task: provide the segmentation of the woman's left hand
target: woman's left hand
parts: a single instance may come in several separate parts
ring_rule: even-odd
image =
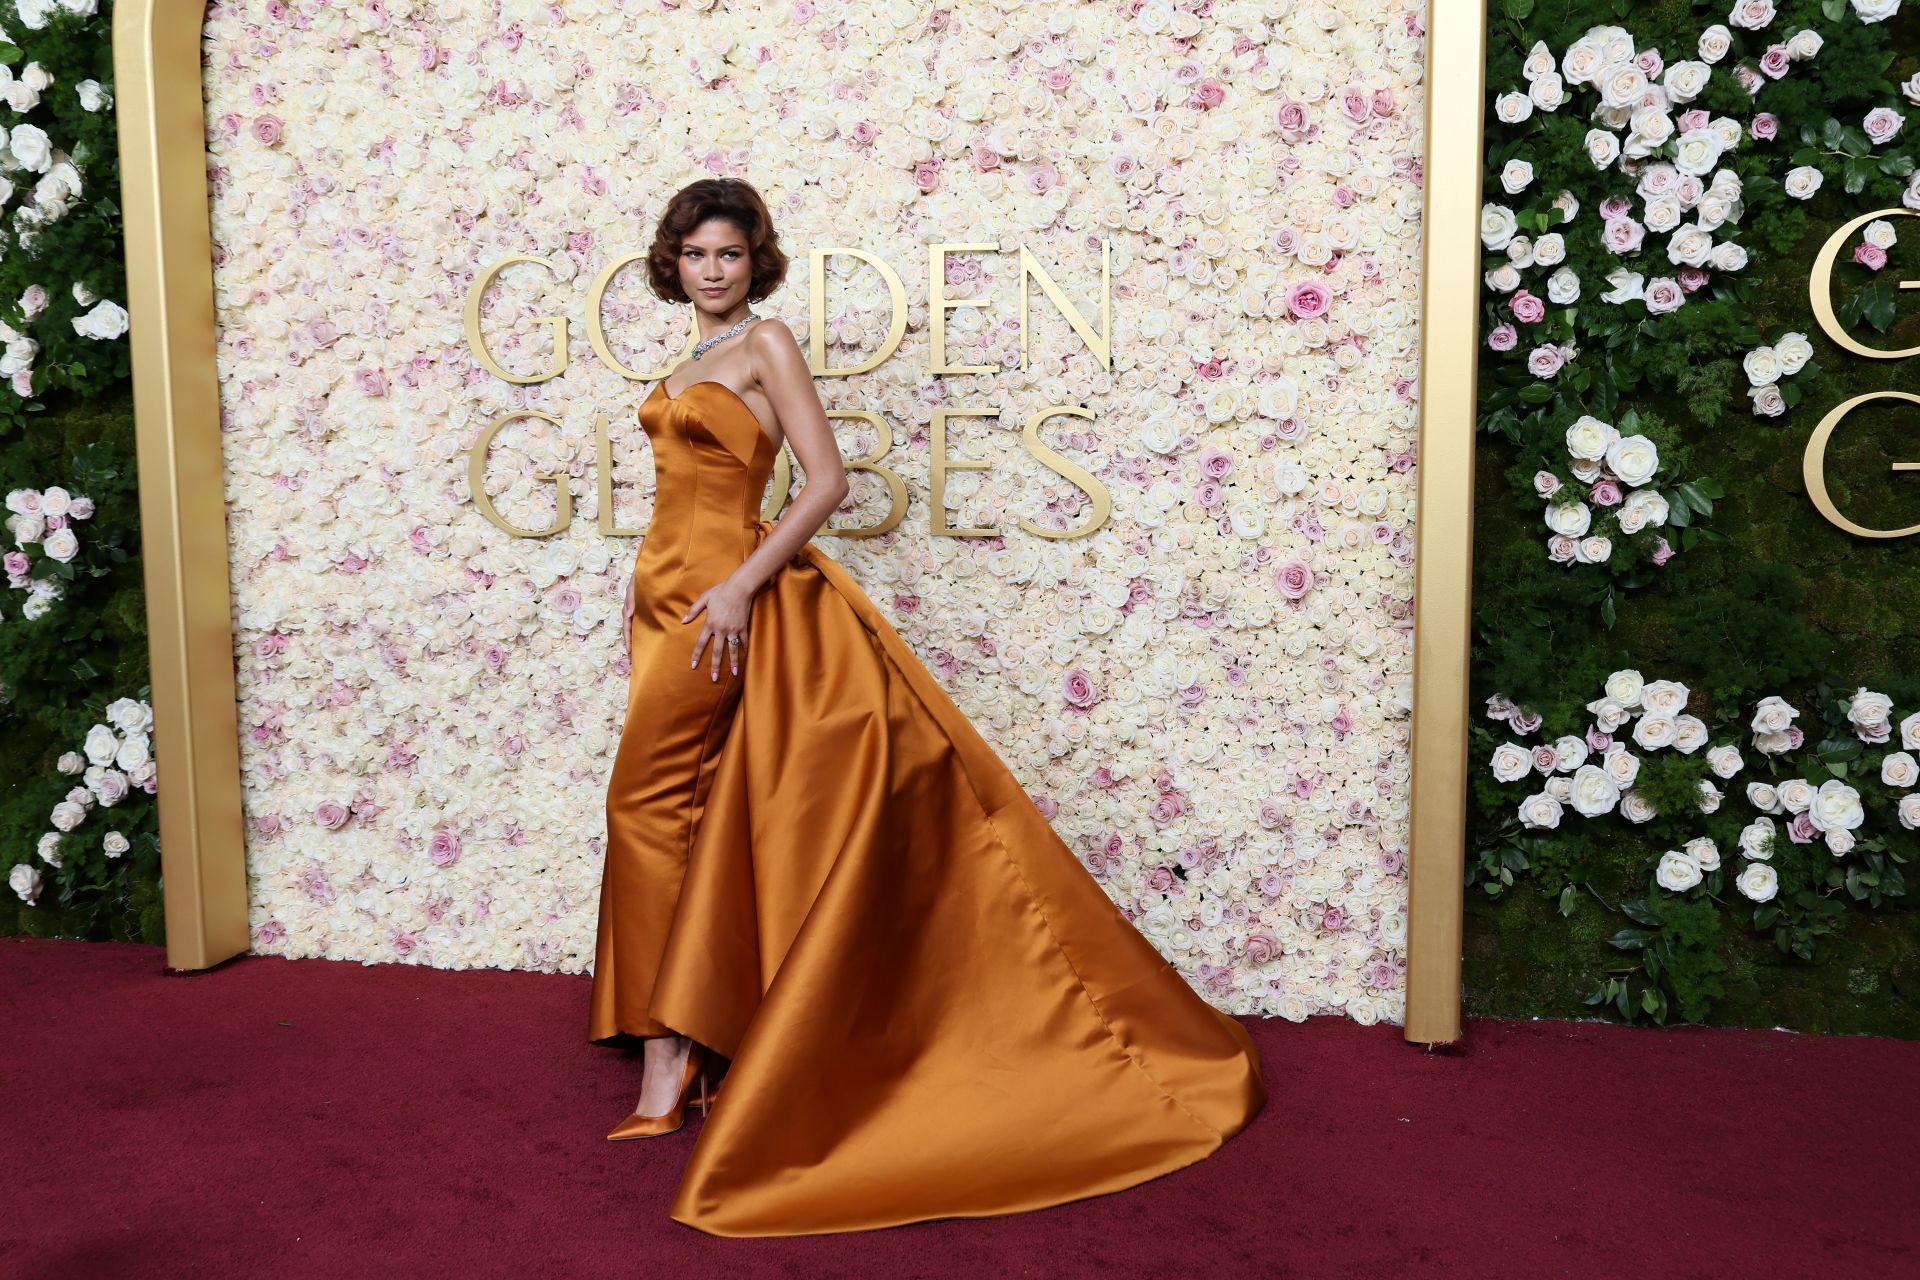
[[[711,679],[717,682],[722,648],[726,649],[732,675],[740,673],[740,655],[747,642],[747,632],[754,592],[744,588],[729,578],[704,592],[694,601],[683,619],[683,624],[689,622],[704,609],[706,617],[692,654],[689,666],[696,667],[710,642]]]

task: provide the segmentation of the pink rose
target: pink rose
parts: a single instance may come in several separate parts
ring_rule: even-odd
[[[1542,498],[1548,498],[1558,491],[1563,482],[1551,471],[1541,470],[1536,472],[1532,482],[1538,496]]]
[[[1867,114],[1863,121],[1863,130],[1874,145],[1880,145],[1890,140],[1900,129],[1903,119],[1899,113],[1887,107],[1877,107]]]
[[[1767,111],[1755,115],[1749,123],[1749,133],[1755,140],[1770,141],[1778,137],[1779,121],[1777,116]]]
[[[461,842],[458,834],[443,829],[434,833],[428,845],[428,857],[437,866],[444,867],[449,866],[457,861],[461,853]]]
[[[1343,113],[1355,123],[1363,123],[1368,119],[1371,112],[1371,95],[1363,88],[1356,85],[1346,85],[1339,92],[1339,106]]]
[[[1511,323],[1504,322],[1489,332],[1487,338],[1488,346],[1495,351],[1504,352],[1513,350],[1517,344],[1518,337],[1517,331]]]
[[[1286,297],[1286,307],[1294,316],[1305,319],[1316,318],[1326,313],[1330,306],[1330,292],[1324,285],[1317,282],[1309,281],[1295,284],[1289,290]]]
[[[1558,754],[1551,745],[1542,744],[1533,748],[1532,755],[1532,765],[1536,772],[1544,775],[1552,773],[1558,764]]]
[[[1791,839],[1797,843],[1810,843],[1815,837],[1815,829],[1808,813],[1803,812],[1795,815],[1786,825],[1786,829]]]
[[[1662,536],[1657,539],[1655,550],[1650,557],[1652,563],[1658,566],[1662,566],[1670,560],[1675,553],[1665,538]]]
[[[1075,668],[1067,672],[1063,680],[1063,694],[1068,704],[1077,708],[1086,709],[1096,704],[1100,699],[1100,691],[1090,675],[1083,669]]]
[[[1311,566],[1306,562],[1296,558],[1283,563],[1275,575],[1275,582],[1282,595],[1289,599],[1299,600],[1315,585],[1315,577]]]
[[[1328,930],[1337,930],[1343,927],[1346,921],[1346,916],[1338,906],[1328,905],[1323,910],[1321,921],[1321,926]]]
[[[251,133],[256,140],[264,145],[270,146],[275,144],[281,136],[284,124],[277,116],[267,113],[254,118],[251,125]]]
[[[1786,45],[1777,44],[1770,47],[1763,53],[1758,61],[1759,68],[1767,77],[1777,80],[1785,76],[1790,66],[1790,59]]]
[[[1603,753],[1611,747],[1613,740],[1611,735],[1598,729],[1597,725],[1590,725],[1586,732],[1585,741],[1590,753]]]
[[[1266,964],[1278,958],[1281,953],[1281,943],[1268,929],[1262,928],[1247,937],[1244,945],[1247,962],[1254,965]]]
[[[329,800],[321,802],[314,811],[314,821],[323,828],[330,830],[337,830],[347,822],[349,815],[348,809],[337,802]]]
[[[1276,113],[1276,129],[1290,140],[1307,130],[1309,119],[1308,107],[1301,101],[1289,101],[1281,104]]]
[[[1169,891],[1178,883],[1178,879],[1170,868],[1165,866],[1157,866],[1150,871],[1146,878],[1146,887],[1151,891],[1164,893]]]
[[[1874,271],[1882,269],[1888,260],[1885,251],[1878,246],[1867,242],[1863,242],[1854,249],[1853,257],[1854,261]]]
[[[1617,254],[1633,253],[1639,249],[1644,237],[1644,226],[1632,218],[1624,216],[1606,221],[1602,234],[1603,245]]]
[[[1539,378],[1548,378],[1554,376],[1564,364],[1564,357],[1557,346],[1547,344],[1536,348],[1528,357],[1527,363],[1529,371]]]
[[[1514,316],[1518,322],[1532,324],[1544,320],[1545,302],[1525,289],[1520,289],[1513,296],[1510,303]]]
[[[1628,216],[1631,212],[1632,206],[1628,197],[1613,194],[1601,201],[1597,211],[1605,223]]]
[[[1590,497],[1595,504],[1602,506],[1618,505],[1623,498],[1618,482],[1611,479],[1603,479],[1593,485],[1590,491]]]

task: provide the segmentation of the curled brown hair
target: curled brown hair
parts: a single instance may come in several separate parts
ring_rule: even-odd
[[[694,181],[673,194],[660,218],[647,259],[650,286],[657,296],[672,302],[691,302],[679,283],[678,261],[683,239],[709,219],[721,219],[734,225],[747,241],[752,270],[746,301],[756,302],[770,295],[783,281],[788,265],[787,255],[780,249],[769,211],[759,192],[746,180],[734,178],[710,178]]]

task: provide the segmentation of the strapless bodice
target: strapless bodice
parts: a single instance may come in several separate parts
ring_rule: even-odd
[[[655,470],[654,511],[640,550],[640,565],[652,574],[669,574],[695,566],[727,572],[757,543],[761,507],[778,449],[739,394],[715,379],[692,383],[677,396],[668,394],[663,378],[640,406],[638,417],[651,445]]]

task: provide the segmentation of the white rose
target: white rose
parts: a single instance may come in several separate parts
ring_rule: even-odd
[[[1616,428],[1590,415],[1582,415],[1567,428],[1565,440],[1570,455],[1575,458],[1597,460],[1605,457],[1608,448],[1621,437]]]
[[[1771,858],[1777,834],[1776,827],[1771,817],[1761,816],[1742,829],[1739,838],[1740,848],[1746,856],[1756,859]]]
[[[1920,710],[1905,717],[1900,725],[1902,747],[1912,750],[1920,750]]]
[[[1920,792],[1910,792],[1900,798],[1897,811],[1899,820],[1904,828],[1911,830],[1920,830]]]
[[[1754,733],[1785,733],[1799,712],[1777,695],[1769,695],[1756,705],[1751,724]]]
[[[1591,519],[1591,510],[1585,503],[1577,501],[1563,504],[1553,503],[1545,508],[1545,522],[1552,531],[1563,536],[1577,538],[1583,536],[1589,530]]]
[[[1709,749],[1706,759],[1716,775],[1722,778],[1730,778],[1742,768],[1744,763],[1737,748],[1729,744]]]
[[[1544,791],[1529,796],[1520,803],[1517,816],[1525,826],[1531,829],[1552,829],[1558,827],[1563,810],[1559,800]]]
[[[1854,847],[1855,838],[1851,830],[1843,828],[1835,828],[1824,832],[1825,843],[1834,857],[1842,857]]]
[[[116,830],[107,832],[103,839],[103,849],[106,857],[117,857],[127,852],[130,847],[130,841],[123,833]]]
[[[1708,730],[1705,722],[1692,715],[1682,715],[1675,718],[1675,734],[1673,744],[1676,750],[1683,754],[1690,754],[1704,745],[1708,737]]]
[[[1775,384],[1782,375],[1782,367],[1776,351],[1771,347],[1765,346],[1749,350],[1743,358],[1743,369],[1750,385],[1756,387]]]
[[[1749,802],[1765,813],[1780,813],[1786,811],[1778,796],[1777,789],[1770,784],[1756,781],[1748,784],[1747,795]]]
[[[1529,751],[1515,743],[1507,742],[1497,747],[1493,755],[1490,766],[1496,780],[1506,783],[1514,782],[1529,775],[1532,771],[1532,757]]]
[[[1560,737],[1551,745],[1556,758],[1555,765],[1556,770],[1569,773],[1580,767],[1586,760],[1589,753],[1584,739],[1577,735],[1568,734]]]
[[[1641,672],[1636,669],[1621,669],[1609,675],[1604,686],[1606,695],[1628,709],[1637,709],[1640,705],[1645,682]]]
[[[1637,434],[1616,439],[1606,450],[1605,460],[1616,476],[1630,486],[1642,485],[1651,480],[1658,470],[1659,460],[1657,448],[1649,438]]]
[[[1640,765],[1639,759],[1619,743],[1614,743],[1603,753],[1601,767],[1622,791],[1632,785],[1637,778]]]
[[[1690,695],[1688,687],[1682,683],[1664,679],[1645,683],[1641,696],[1642,704],[1648,711],[1674,717],[1684,710]]]
[[[90,763],[103,766],[111,764],[119,749],[120,744],[118,739],[110,728],[103,724],[96,724],[89,731],[83,743],[83,749]]]
[[[1791,376],[1798,373],[1812,357],[1813,350],[1806,336],[1798,332],[1789,332],[1782,335],[1772,346],[1783,375]]]
[[[1703,91],[1710,78],[1711,70],[1707,62],[1684,60],[1672,63],[1665,68],[1662,79],[1670,103],[1681,104],[1692,101]]]
[[[1501,172],[1501,185],[1508,194],[1517,194],[1533,183],[1534,171],[1530,163],[1517,157],[1508,161]]]
[[[12,867],[9,877],[10,888],[24,901],[30,904],[35,903],[43,888],[43,878],[37,869],[26,863],[18,863]]]
[[[1529,119],[1534,109],[1534,104],[1529,94],[1513,91],[1499,95],[1495,102],[1495,114],[1497,119],[1506,124],[1517,124]]]
[[[1858,791],[1839,779],[1829,779],[1820,786],[1807,810],[1809,818],[1815,829],[1825,832],[1837,829],[1855,829],[1863,822],[1864,812]]]
[[[1596,725],[1602,732],[1610,734],[1630,718],[1630,711],[1616,700],[1604,697],[1586,704],[1586,709],[1593,713],[1596,719]]]
[[[1502,250],[1513,237],[1518,227],[1513,210],[1502,205],[1487,203],[1481,211],[1480,228],[1483,245],[1489,250]]]
[[[1568,267],[1562,265],[1550,275],[1547,282],[1547,292],[1548,300],[1556,305],[1566,306],[1577,302],[1580,297],[1580,280],[1578,274]]]
[[[1648,712],[1640,717],[1634,725],[1631,736],[1636,743],[1649,750],[1653,750],[1668,746],[1674,741],[1676,726],[1673,719],[1665,715]]]
[[[1634,823],[1644,823],[1656,816],[1658,812],[1646,798],[1638,792],[1628,791],[1623,794],[1619,808],[1621,816]]]
[[[1711,781],[1703,780],[1699,783],[1697,806],[1702,813],[1712,814],[1718,810],[1723,799],[1723,793]]]
[[[1783,181],[1783,188],[1790,197],[1802,200],[1810,199],[1819,189],[1823,181],[1823,176],[1820,170],[1812,166],[1798,166],[1787,173]]]
[[[1778,876],[1774,868],[1766,862],[1748,862],[1736,879],[1736,886],[1743,895],[1755,902],[1765,902],[1771,900],[1777,892]]]
[[[1785,812],[1797,814],[1807,811],[1816,793],[1810,783],[1801,778],[1790,778],[1775,785],[1775,792],[1779,803]]]
[[[1683,892],[1700,884],[1703,878],[1701,866],[1682,852],[1670,850],[1662,854],[1656,873],[1656,880],[1661,887],[1672,891]]]
[[[1583,764],[1572,774],[1569,802],[1576,811],[1586,817],[1594,817],[1611,811],[1619,800],[1620,786],[1604,769],[1593,764]]]
[[[1920,778],[1920,765],[1911,753],[1904,751],[1890,753],[1882,760],[1881,780],[1884,785],[1897,788],[1912,788]]]
[[[1683,847],[1683,852],[1694,861],[1704,872],[1718,869],[1721,861],[1717,846],[1709,837],[1701,836],[1688,841]]]
[[[72,528],[68,527],[53,532],[45,537],[42,543],[42,549],[49,558],[63,563],[70,562],[77,553],[79,547],[77,536]]]
[[[1584,148],[1595,169],[1607,169],[1620,157],[1621,145],[1618,136],[1607,130],[1596,128],[1589,130],[1584,139]]]
[[[75,332],[83,336],[100,340],[114,339],[126,334],[128,327],[128,314],[124,308],[110,300],[102,299],[83,315],[72,319]]]

